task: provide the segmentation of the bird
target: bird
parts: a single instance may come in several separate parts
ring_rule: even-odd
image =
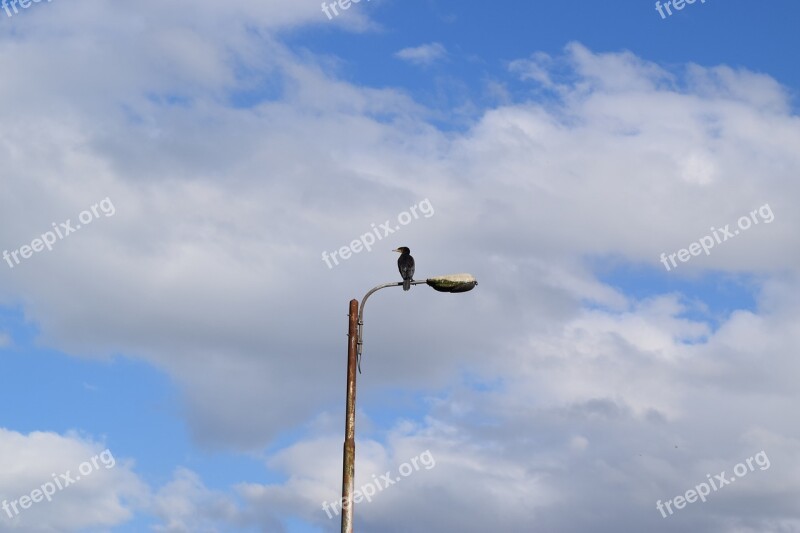
[[[407,292],[410,288],[410,285],[413,280],[413,276],[415,271],[415,263],[414,259],[410,254],[410,249],[407,247],[401,247],[392,251],[401,253],[398,259],[398,268],[403,280],[403,290]]]

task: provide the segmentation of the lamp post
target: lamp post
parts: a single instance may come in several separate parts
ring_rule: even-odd
[[[349,307],[348,353],[347,374],[345,435],[343,457],[342,507],[341,526],[341,533],[353,533],[353,505],[355,454],[355,419],[356,379],[357,367],[360,371],[360,361],[363,343],[363,317],[364,307],[369,296],[383,288],[402,286],[402,282],[383,284],[375,287],[366,293],[359,306],[358,300],[350,300]],[[430,278],[424,281],[413,281],[410,285],[427,284],[437,291],[455,293],[471,291],[479,282],[470,274],[455,274]]]

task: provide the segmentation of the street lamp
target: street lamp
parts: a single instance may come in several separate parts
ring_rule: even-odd
[[[360,361],[363,343],[363,313],[366,302],[370,295],[383,288],[402,286],[403,282],[396,282],[379,285],[368,291],[362,300],[360,307],[358,301],[354,299],[349,302],[349,314],[347,380],[345,436],[343,458],[342,506],[341,533],[353,533],[353,502],[354,480],[355,450],[355,410],[356,388],[356,369],[360,370]],[[479,283],[471,274],[455,274],[436,277],[421,281],[412,281],[410,285],[426,284],[440,292],[460,293],[472,290]]]

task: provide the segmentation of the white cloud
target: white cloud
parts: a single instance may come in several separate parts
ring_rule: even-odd
[[[132,471],[132,465],[98,443],[70,434],[62,436],[54,433],[34,432],[26,435],[4,429],[0,429],[0,490],[0,500],[8,502],[8,507],[0,513],[0,530],[19,529],[27,532],[78,531],[93,527],[109,527],[123,523],[131,518],[133,509],[146,501],[147,489]],[[42,491],[51,492],[50,501],[45,498]],[[22,497],[42,500],[21,502]]]
[[[151,511],[163,522],[153,527],[153,531],[168,533],[183,533],[221,531],[229,530],[224,524],[234,525],[237,520],[238,508],[228,497],[205,487],[197,474],[185,468],[179,468],[174,475],[174,479],[154,494]]]
[[[395,57],[403,60],[418,66],[428,66],[447,57],[447,49],[440,43],[435,42],[414,47],[405,48],[395,53]]]

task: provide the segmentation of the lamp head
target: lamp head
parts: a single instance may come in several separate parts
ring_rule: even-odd
[[[452,275],[441,276],[427,279],[426,283],[437,291],[455,293],[466,292],[472,290],[478,283],[474,276],[467,274],[454,274]]]

